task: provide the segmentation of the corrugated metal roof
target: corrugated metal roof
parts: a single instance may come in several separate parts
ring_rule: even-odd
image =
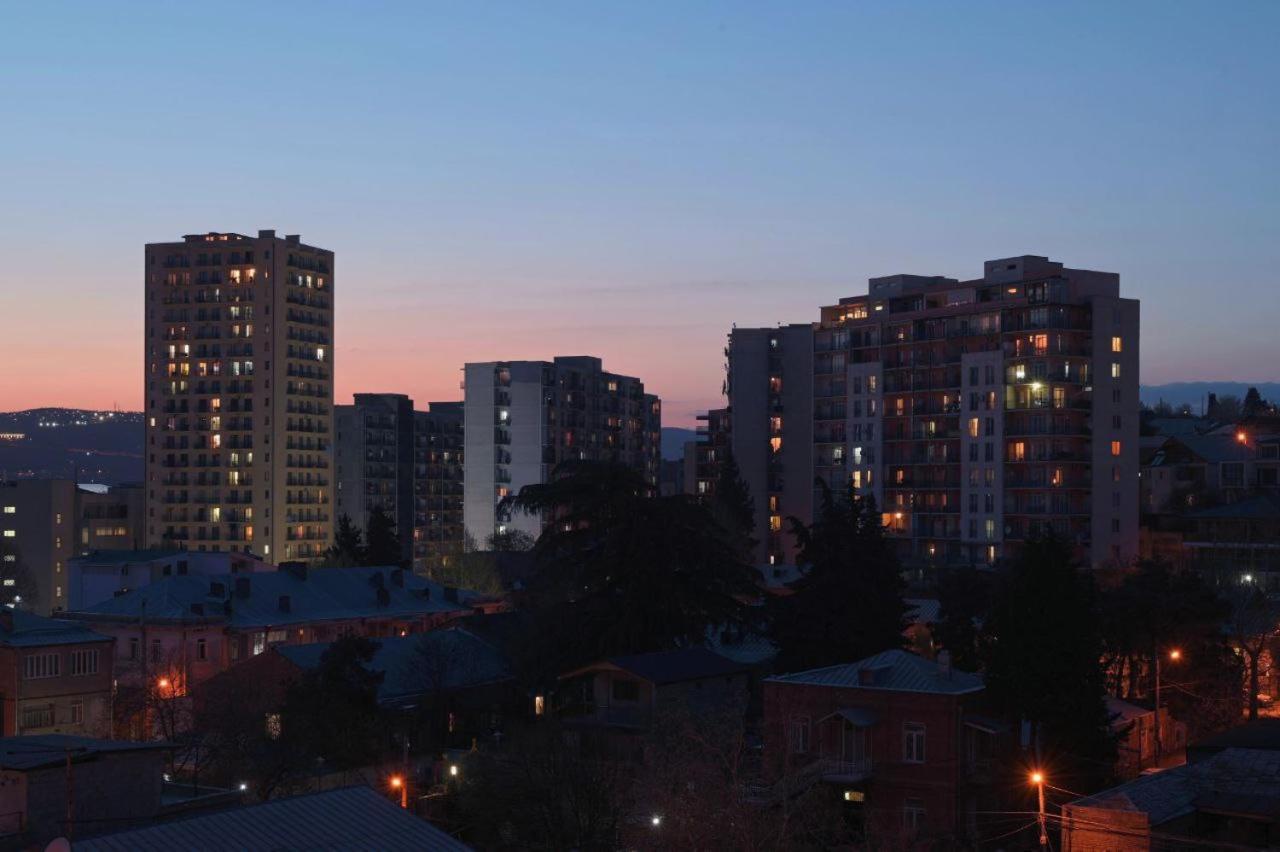
[[[802,672],[778,675],[767,680],[771,682],[939,694],[961,694],[978,691],[984,688],[984,681],[980,675],[952,669],[948,672],[937,663],[902,650],[895,649],[882,652],[854,663],[831,666]]]
[[[260,804],[163,823],[146,828],[75,841],[72,847],[75,852],[267,852],[287,850],[318,852],[366,852],[465,852],[470,848],[427,822],[409,813],[368,787],[351,787],[343,789],[280,799]]]
[[[141,742],[118,740],[105,740],[66,734],[43,734],[0,738],[0,768],[22,771],[53,765],[64,765],[69,751],[74,761],[90,758],[95,755],[116,752],[163,749],[170,748],[168,743],[155,741]]]
[[[470,603],[480,598],[473,592],[458,590],[456,602],[445,600],[445,587],[407,571],[400,574],[402,585],[395,584],[395,568],[387,567],[312,568],[304,579],[286,568],[271,572],[171,576],[100,603],[73,615],[91,620],[94,615],[122,618],[176,619],[187,620],[201,617],[193,612],[193,604],[204,608],[204,617],[227,621],[236,628],[251,628],[363,617],[410,617],[425,614],[470,611]],[[289,611],[281,610],[281,598],[289,597]],[[247,585],[248,596],[237,595],[237,587]],[[385,603],[379,604],[379,588],[386,590]],[[214,592],[215,584],[220,584],[221,592]],[[231,614],[225,615],[228,601]]]

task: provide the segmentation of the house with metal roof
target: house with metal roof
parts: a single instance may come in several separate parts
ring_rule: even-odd
[[[275,567],[251,554],[226,551],[208,552],[167,549],[145,549],[141,550],[95,550],[70,558],[66,565],[66,610],[80,611],[134,589],[160,581],[170,576],[197,575],[203,576],[275,571]]]
[[[266,802],[162,823],[153,826],[75,841],[69,847],[76,852],[174,852],[178,850],[201,850],[205,852],[279,852],[283,850],[347,850],[351,852],[467,852],[469,847],[368,787],[349,787],[340,789],[271,800]]]
[[[960,843],[977,821],[977,813],[997,809],[989,773],[996,757],[1013,744],[1011,728],[985,708],[983,677],[955,669],[944,651],[934,661],[896,648],[854,662],[774,676],[763,681],[765,765],[775,790],[791,793],[801,784],[824,783],[839,788],[845,801],[862,812],[861,817],[886,830],[904,829],[918,838],[942,844]]]
[[[1132,852],[1176,848],[1276,849],[1280,844],[1280,752],[1270,749],[1226,748],[1200,761],[1138,777],[1121,785],[1063,805],[1061,815],[1061,848],[1066,852],[1105,849]]]

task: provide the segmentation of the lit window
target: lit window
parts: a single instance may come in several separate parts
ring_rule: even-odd
[[[780,515],[771,515],[769,519],[769,526],[770,530],[776,532],[781,530],[782,523]]]
[[[6,506],[2,509],[4,514],[16,514],[16,506]]]
[[[1121,368],[1119,362],[1113,362],[1111,365],[1111,374],[1112,378],[1119,378],[1121,373]]]
[[[1111,456],[1119,456],[1121,453],[1121,441],[1111,441]]]
[[[1122,352],[1122,338],[1118,336],[1113,336],[1111,342],[1111,352],[1118,353]]]
[[[780,452],[782,444],[782,438],[776,436],[770,439],[770,444],[772,452],[776,453]]]
[[[974,417],[969,419],[969,425],[968,429],[970,437],[978,437],[980,434],[980,423],[978,417]]]
[[[7,538],[11,538],[16,537],[16,531],[11,529],[7,529],[3,531],[3,536]]]

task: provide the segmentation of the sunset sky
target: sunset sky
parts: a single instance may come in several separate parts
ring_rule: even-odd
[[[57,4],[5,4],[0,43],[0,411],[46,405],[141,407],[143,244],[201,231],[272,228],[335,251],[337,401],[356,391],[404,391],[420,401],[458,398],[462,362],[592,353],[664,397],[666,425],[690,425],[695,412],[719,404],[724,338],[731,326],[816,320],[819,305],[865,291],[867,277],[902,272],[976,278],[985,259],[1027,253],[1121,274],[1125,294],[1143,299],[1142,381],[1280,379],[1280,3],[1174,3],[379,3]]]

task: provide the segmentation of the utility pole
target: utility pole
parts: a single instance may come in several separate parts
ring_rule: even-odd
[[[1161,707],[1161,673],[1162,653],[1157,649],[1154,658],[1154,680],[1155,738],[1155,764],[1158,769],[1161,762],[1163,753]],[[1180,660],[1180,650],[1174,649],[1169,652],[1170,661],[1176,661]]]
[[[69,746],[65,752],[66,819],[65,824],[65,836],[69,842],[73,838],[74,820],[74,776],[72,768],[72,751]]]
[[[1046,826],[1046,820],[1044,786],[1044,777],[1041,771],[1036,771],[1031,774],[1031,781],[1037,786],[1038,792],[1038,809],[1039,843],[1040,847],[1047,847],[1048,841]]]

